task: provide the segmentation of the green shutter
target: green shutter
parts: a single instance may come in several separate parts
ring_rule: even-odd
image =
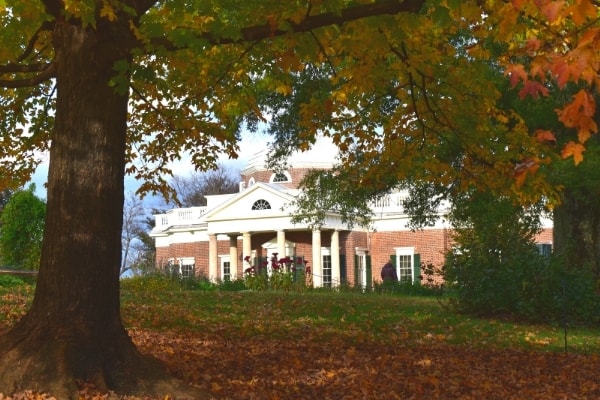
[[[420,254],[414,254],[413,259],[413,270],[414,274],[413,279],[413,283],[417,284],[421,284],[420,273]]]
[[[372,269],[371,256],[367,254],[366,259],[366,285],[367,289],[371,289],[372,285]]]
[[[347,282],[346,260],[346,258],[345,254],[340,254],[339,260],[340,268],[340,284],[344,286]]]

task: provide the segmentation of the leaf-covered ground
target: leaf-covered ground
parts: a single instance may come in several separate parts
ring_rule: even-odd
[[[519,325],[507,322],[466,318],[440,308],[433,299],[403,298],[358,295],[223,293],[182,292],[165,294],[135,292],[124,294],[123,316],[132,338],[143,352],[151,353],[165,361],[173,373],[191,384],[204,388],[218,399],[544,399],[600,399],[600,363],[598,329],[579,329],[568,332],[568,353],[564,353],[564,332],[558,327]],[[4,317],[0,326],[9,326],[27,306],[27,296],[7,294],[0,301]],[[94,393],[88,388],[82,392],[82,399],[118,399],[115,395]],[[12,399],[47,399],[51,397],[22,392]]]

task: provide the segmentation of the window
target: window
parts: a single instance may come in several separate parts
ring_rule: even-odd
[[[185,278],[189,278],[194,276],[195,265],[193,264],[185,264],[181,265],[181,276]]]
[[[363,247],[355,247],[354,264],[354,281],[355,287],[360,288],[364,291],[372,286],[372,276],[371,257],[368,253],[368,249]]]
[[[170,274],[178,275],[185,278],[192,277],[195,275],[195,261],[193,257],[188,257],[186,258],[169,259],[167,266],[167,272]]]
[[[544,243],[540,243],[536,244],[538,251],[542,256],[549,257],[552,253],[552,244]]]
[[[356,264],[355,283],[356,287],[364,287],[366,284],[366,275],[365,277],[366,269],[366,254],[360,254],[356,256]]]
[[[332,266],[331,255],[323,255],[322,258],[322,269],[323,277],[322,284],[323,282],[323,287],[331,287],[332,285]]]
[[[291,182],[291,176],[286,172],[277,172],[279,173],[272,174],[270,180],[271,183]]]
[[[253,205],[252,206],[252,210],[264,210],[271,209],[271,206],[269,202],[263,199],[258,199],[260,200],[255,201]]]
[[[399,247],[395,249],[397,254],[391,255],[392,262],[395,266],[399,281],[402,282],[420,283],[420,255],[415,253],[414,247]]]
[[[231,280],[231,276],[230,263],[229,261],[224,261],[222,265],[222,280],[225,281],[229,281]]]
[[[232,277],[231,264],[229,255],[221,255],[223,256],[219,256],[220,262],[221,273],[220,276],[222,281],[231,281]]]
[[[398,277],[401,282],[413,282],[412,267],[412,255],[398,255]]]

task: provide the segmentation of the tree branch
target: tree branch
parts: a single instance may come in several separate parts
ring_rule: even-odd
[[[23,70],[16,70],[6,71],[3,73],[10,72],[40,72],[37,74],[29,78],[11,80],[5,79],[0,79],[0,87],[9,88],[15,88],[36,86],[51,78],[55,77],[56,68],[54,62],[49,64],[33,64],[36,66],[44,65],[46,67],[42,69],[27,70],[28,67],[32,67],[32,65],[27,65],[11,64],[1,67],[6,68],[10,66],[15,67],[19,67]]]
[[[0,65],[0,74],[21,73],[44,72],[50,65],[50,63],[43,63],[25,64],[9,63],[4,65]]]
[[[19,62],[23,61],[32,54],[35,47],[35,44],[39,36],[42,31],[49,31],[53,29],[54,25],[54,21],[45,21],[38,29],[35,33],[30,39],[28,44],[23,53],[18,59]]]
[[[306,33],[318,28],[334,25],[341,25],[348,22],[369,17],[383,15],[394,15],[403,12],[415,13],[419,12],[425,3],[425,0],[406,0],[402,1],[394,0],[386,0],[373,3],[360,5],[347,8],[338,13],[333,12],[309,16],[308,14],[304,20],[298,23],[288,20],[287,23],[290,29],[274,29],[270,24],[241,28],[241,38],[218,38],[209,33],[203,33],[199,37],[212,44],[234,44],[271,38],[291,33]],[[180,49],[165,39],[155,39],[152,43],[163,46],[167,49],[173,50]]]

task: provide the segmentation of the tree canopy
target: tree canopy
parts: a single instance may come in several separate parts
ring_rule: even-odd
[[[2,175],[5,182],[28,175],[35,165],[35,151],[48,149],[53,118],[56,56],[52,49],[52,25],[57,11],[91,29],[125,19],[132,32],[132,59],[115,62],[111,85],[118,91],[131,91],[128,131],[127,172],[145,181],[142,190],[165,191],[169,161],[179,158],[184,150],[192,153],[194,166],[204,171],[215,166],[217,150],[235,157],[239,130],[274,116],[272,131],[282,135],[281,144],[308,146],[317,131],[331,135],[344,153],[342,161],[351,165],[364,164],[360,176],[364,184],[379,182],[382,174],[449,182],[459,177],[464,185],[474,182],[500,191],[522,189],[527,176],[539,195],[541,182],[533,172],[549,160],[548,151],[540,146],[557,140],[549,129],[529,132],[518,114],[497,108],[499,92],[490,79],[488,65],[492,61],[523,97],[539,98],[572,82],[586,83],[558,113],[559,120],[578,133],[576,139],[563,143],[562,155],[580,163],[589,135],[596,132],[594,97],[590,94],[597,83],[598,45],[597,7],[591,0],[560,2],[551,1],[473,2],[422,0],[363,2],[302,2],[293,5],[270,1],[244,6],[219,2],[124,2],[82,0],[59,2],[6,2],[3,8],[3,87],[3,149],[5,157],[19,156]],[[490,42],[502,49],[502,54],[490,51]],[[362,155],[358,161],[355,148],[360,147]],[[455,160],[452,155],[459,153],[463,159]],[[373,164],[385,165],[384,172]]]
[[[0,337],[0,386],[11,390],[22,387],[51,391],[61,398],[76,397],[77,382],[88,381],[100,389],[137,393],[157,393],[177,387],[160,365],[137,352],[122,325],[119,310],[120,237],[123,220],[123,177],[126,172],[145,182],[141,190],[165,192],[170,162],[190,152],[195,169],[208,170],[215,165],[219,151],[236,157],[240,128],[256,128],[259,122],[272,122],[280,144],[302,149],[309,147],[318,133],[331,136],[341,151],[341,170],[368,198],[407,178],[447,187],[484,189],[494,193],[515,194],[522,202],[557,193],[540,168],[560,155],[581,162],[589,135],[596,132],[594,95],[597,89],[600,52],[598,5],[594,0],[471,0],[350,0],[282,2],[278,0],[245,1],[233,0],[0,0],[0,160],[0,188],[16,187],[27,179],[37,164],[39,152],[50,151],[47,212],[39,278],[31,310],[13,330]],[[582,86],[557,112],[558,119],[576,135],[558,147],[552,130],[530,130],[517,111],[499,106],[500,93],[496,80],[506,78],[523,99],[536,99],[574,83]]]

